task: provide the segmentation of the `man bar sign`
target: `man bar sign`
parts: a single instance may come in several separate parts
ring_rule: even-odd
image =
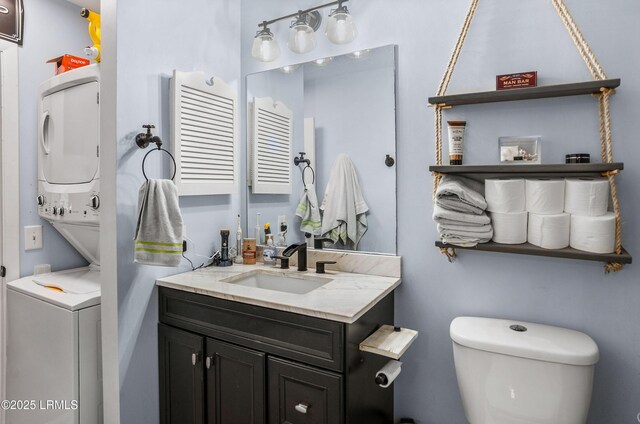
[[[22,45],[23,33],[23,0],[0,0],[0,39],[3,39]]]

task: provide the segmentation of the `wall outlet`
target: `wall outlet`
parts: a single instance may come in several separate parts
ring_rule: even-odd
[[[278,218],[278,222],[276,231],[279,232],[281,231],[281,227],[284,222],[286,225],[286,215],[279,215]]]
[[[24,226],[24,247],[25,251],[39,249],[43,248],[42,225],[34,225],[32,226]]]

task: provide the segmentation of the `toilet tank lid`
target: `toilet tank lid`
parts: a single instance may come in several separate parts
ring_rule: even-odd
[[[467,347],[497,353],[525,358],[550,362],[574,365],[592,365],[598,362],[599,356],[598,347],[592,338],[583,333],[573,330],[540,324],[509,320],[475,317],[458,317],[453,320],[450,327],[450,335],[453,341]]]

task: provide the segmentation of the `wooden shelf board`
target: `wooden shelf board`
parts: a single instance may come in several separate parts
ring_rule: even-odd
[[[624,264],[628,264],[632,263],[632,257],[624,248],[622,254],[600,254],[581,251],[572,248],[556,249],[546,249],[538,247],[528,243],[513,245],[496,243],[492,242],[479,244],[472,248],[453,246],[455,245],[445,244],[437,240],[434,244],[438,247],[443,247],[470,250],[528,255],[552,257],[604,262],[615,262]]]
[[[586,175],[624,169],[624,164],[620,162],[614,163],[567,164],[534,164],[512,165],[452,165],[430,166],[428,171],[446,174],[521,174],[552,175],[560,176],[561,174],[570,175]]]
[[[359,344],[359,350],[376,354],[398,360],[416,339],[418,335],[417,331],[401,327],[401,331],[394,331],[394,327],[390,325],[384,325]]]
[[[524,100],[581,95],[595,94],[600,92],[600,88],[617,88],[620,84],[620,79],[606,79],[608,80],[582,82],[526,88],[467,93],[441,96],[430,97],[427,101],[431,104],[438,104],[451,106]]]

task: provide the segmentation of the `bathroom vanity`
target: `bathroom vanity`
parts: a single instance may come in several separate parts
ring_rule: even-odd
[[[393,289],[401,282],[399,278],[330,271],[324,275],[293,270],[282,270],[259,264],[199,270],[158,280],[159,290],[159,350],[161,423],[189,423],[242,424],[277,423],[386,424],[393,421],[393,386],[384,390],[375,383],[375,374],[389,359],[382,356],[360,351],[359,344],[382,325],[394,323]]]

